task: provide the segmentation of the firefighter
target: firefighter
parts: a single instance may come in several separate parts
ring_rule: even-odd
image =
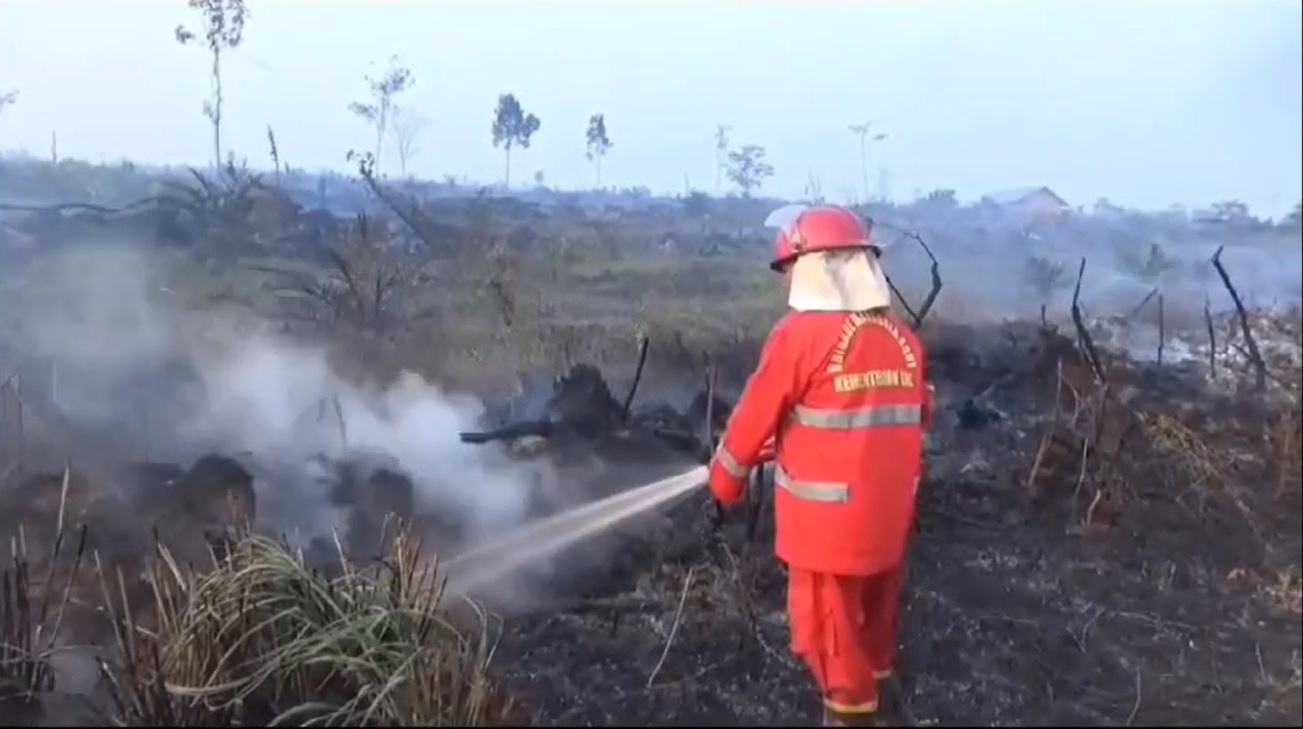
[[[822,694],[825,726],[871,726],[883,723],[890,707],[879,707],[880,688],[892,678],[896,651],[902,572],[922,467],[923,435],[932,418],[932,391],[926,377],[924,349],[916,335],[890,312],[890,291],[878,261],[882,247],[871,239],[869,226],[855,212],[839,207],[787,206],[769,217],[780,228],[772,268],[787,279],[789,310],[772,331],[710,463],[710,492],[725,510],[743,500],[749,470],[774,459],[776,555],[788,567],[788,605],[792,650],[807,664]]]

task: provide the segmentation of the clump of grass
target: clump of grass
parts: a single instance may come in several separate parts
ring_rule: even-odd
[[[10,566],[0,572],[0,713],[7,704],[28,704],[41,692],[52,688],[53,675],[45,653],[38,644],[36,625],[40,621],[39,606],[32,605],[30,598],[32,592],[27,561],[20,555],[15,555]]]
[[[104,668],[119,723],[131,725],[165,726],[263,725],[302,726],[467,726],[504,724],[511,708],[485,676],[495,641],[487,616],[468,604],[465,611],[452,611],[441,603],[441,586],[434,567],[422,559],[418,543],[405,536],[396,539],[391,559],[379,567],[355,571],[340,553],[340,573],[330,578],[308,567],[302,553],[283,543],[257,536],[242,536],[215,558],[213,569],[202,574],[181,565],[162,547],[150,578],[154,601],[151,627],[131,623],[122,585],[105,583],[105,603],[113,613],[123,665]]]
[[[55,641],[60,631],[73,588],[75,576],[86,550],[87,531],[82,527],[68,576],[61,589],[56,589],[56,567],[62,558],[67,534],[64,525],[70,471],[66,468],[61,483],[56,531],[47,555],[48,569],[33,580],[25,530],[20,527],[9,541],[8,563],[0,571],[0,714],[24,707],[35,708],[39,697],[54,688],[55,674],[49,659],[55,649]]]
[[[1273,467],[1277,478],[1277,492],[1283,494],[1292,488],[1297,490],[1303,482],[1303,411],[1297,403],[1292,407],[1283,409],[1269,417],[1265,435],[1274,463]]]

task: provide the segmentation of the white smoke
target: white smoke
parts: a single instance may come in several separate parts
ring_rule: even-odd
[[[517,522],[525,515],[536,475],[506,459],[495,447],[462,444],[458,433],[473,429],[484,408],[475,398],[450,394],[410,372],[380,387],[347,381],[331,368],[325,348],[286,338],[247,312],[224,310],[202,300],[186,303],[186,289],[205,279],[187,271],[187,282],[174,283],[175,271],[139,250],[97,246],[51,256],[27,275],[21,300],[6,301],[8,319],[21,324],[16,339],[28,381],[39,380],[61,420],[80,433],[94,432],[97,444],[110,434],[121,459],[148,457],[182,461],[210,451],[239,457],[259,475],[260,517],[264,500],[280,518],[277,528],[299,530],[304,537],[323,536],[340,523],[320,461],[378,458],[401,469],[413,481],[418,512],[434,513],[472,533]]]
[[[253,335],[240,340],[223,359],[203,363],[200,370],[206,392],[203,406],[181,432],[188,442],[221,444],[227,452],[245,453],[282,463],[303,464],[323,456],[340,461],[361,454],[379,454],[389,458],[414,481],[420,510],[457,513],[462,524],[476,531],[516,522],[525,515],[531,483],[530,473],[497,457],[495,450],[461,443],[458,433],[474,429],[484,407],[475,398],[451,396],[414,373],[406,372],[386,388],[372,390],[342,380],[329,368],[324,351],[264,335]]]

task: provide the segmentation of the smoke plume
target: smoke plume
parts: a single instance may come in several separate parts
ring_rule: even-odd
[[[194,289],[195,271],[180,272],[159,254],[128,248],[96,247],[66,251],[42,260],[28,275],[5,318],[22,325],[10,337],[21,354],[26,399],[44,401],[48,416],[79,440],[110,451],[96,456],[121,459],[144,458],[182,462],[210,451],[239,457],[257,475],[261,518],[266,504],[275,528],[298,531],[305,538],[327,535],[340,516],[329,502],[331,475],[321,464],[345,461],[397,467],[413,480],[417,511],[435,514],[472,532],[518,522],[525,514],[535,474],[513,464],[491,447],[462,445],[457,434],[473,428],[484,407],[474,398],[449,394],[415,374],[407,373],[379,387],[343,379],[332,367],[324,347],[290,339],[247,310],[185,300],[176,292]],[[188,285],[169,285],[178,274],[192,277]]]

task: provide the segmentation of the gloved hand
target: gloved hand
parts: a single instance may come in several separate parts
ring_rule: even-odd
[[[706,522],[711,532],[717,532],[722,525],[730,509],[711,493],[710,501],[706,507]],[[709,444],[701,455],[701,463],[708,468],[715,455],[715,451],[719,446],[719,438],[712,436]]]
[[[726,515],[726,510],[722,504],[712,496],[710,499],[708,523],[709,531],[713,533],[719,531],[723,525]]]
[[[710,502],[707,506],[708,512],[708,527],[711,532],[716,532],[721,528],[727,511],[722,503],[711,494]],[[713,458],[718,439],[713,437],[710,442],[700,455],[700,462],[709,467]]]
[[[718,532],[724,521],[724,506],[707,488],[705,492],[709,494],[710,502],[706,504],[706,524],[711,532]],[[702,466],[709,468],[711,462],[714,458],[714,448],[709,446],[703,449],[700,458]]]

